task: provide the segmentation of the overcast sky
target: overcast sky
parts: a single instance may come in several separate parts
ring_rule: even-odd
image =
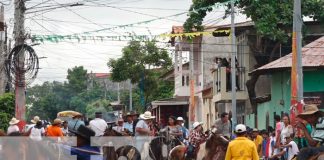
[[[27,8],[33,8],[26,11],[27,12],[38,11],[35,13],[26,14],[26,18],[25,25],[26,31],[32,35],[50,35],[54,34],[61,35],[67,35],[112,27],[118,25],[122,25],[140,22],[185,12],[190,8],[191,1],[187,0],[69,0],[32,0],[26,2]],[[79,42],[67,40],[66,42],[53,43],[49,42],[35,46],[34,48],[39,57],[48,57],[40,60],[40,69],[37,77],[33,84],[40,84],[46,81],[65,81],[68,68],[82,65],[90,72],[107,73],[109,70],[106,64],[110,58],[117,58],[121,56],[121,49],[128,43],[124,41],[120,42],[116,41],[98,41],[88,40]],[[139,35],[158,35],[164,33],[170,32],[173,25],[182,25],[188,16],[184,14],[180,16],[170,17],[166,19],[160,19],[146,24],[136,25],[132,27],[122,28],[116,29],[112,31],[106,31],[90,34],[91,35],[107,36],[126,35],[130,32]],[[229,23],[229,21],[221,21],[218,19],[224,14],[222,7],[208,15],[205,19],[204,24],[209,25],[213,25]],[[9,5],[5,6],[5,19],[9,26],[9,33],[12,37],[13,19],[13,1]],[[80,3],[84,4],[83,6],[65,7],[59,5],[68,3]],[[46,6],[61,6],[61,8],[49,11],[41,11]],[[161,43],[160,46],[165,46],[165,43]]]

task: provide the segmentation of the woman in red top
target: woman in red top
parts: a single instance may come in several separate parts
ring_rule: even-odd
[[[194,148],[194,156],[196,157],[197,154],[200,148],[200,144],[204,143],[206,140],[208,136],[205,134],[203,132],[202,122],[194,122],[193,126],[193,130],[190,132],[189,139],[189,144],[193,146]]]

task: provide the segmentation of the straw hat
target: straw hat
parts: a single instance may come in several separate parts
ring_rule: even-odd
[[[10,125],[14,125],[20,122],[20,120],[17,120],[14,116],[9,123]]]
[[[146,111],[145,113],[140,115],[140,119],[146,120],[150,119],[154,119],[155,117],[154,115],[153,117],[150,111]]]
[[[55,119],[52,124],[53,125],[61,124],[62,122],[62,120],[60,119]]]
[[[40,117],[38,116],[34,116],[34,118],[30,121],[35,124],[39,121],[40,121]]]
[[[195,129],[199,126],[204,124],[201,122],[195,122],[193,124],[193,128]]]
[[[309,104],[308,106],[307,103],[304,107],[304,112],[299,114],[298,117],[302,117],[301,118],[305,116],[312,115],[318,112],[319,113],[323,116],[324,114],[324,112],[320,111],[317,107],[317,105],[313,104]]]

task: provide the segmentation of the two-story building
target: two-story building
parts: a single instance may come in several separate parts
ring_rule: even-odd
[[[189,82],[190,78],[190,70],[189,61],[193,61],[193,68],[195,84],[195,120],[204,122],[204,127],[209,128],[222,112],[231,112],[232,101],[231,96],[230,59],[232,51],[231,48],[231,40],[228,34],[216,34],[216,32],[212,35],[206,35],[195,37],[192,42],[188,42],[185,37],[176,37],[171,39],[171,43],[174,48],[174,69],[163,76],[163,78],[174,81],[175,85],[175,94],[173,99],[168,101],[168,105],[171,109],[167,112],[157,109],[166,106],[166,104],[160,105],[154,102],[152,103],[153,111],[157,117],[167,117],[173,114],[177,116],[181,115],[186,118],[188,117],[190,90]],[[271,76],[262,74],[256,76],[248,74],[255,69],[290,53],[291,51],[291,44],[282,45],[278,42],[263,38],[257,34],[253,22],[249,21],[235,24],[237,53],[236,60],[236,66],[237,70],[236,79],[236,97],[237,123],[241,123],[248,124],[252,127],[257,127],[257,113],[257,104],[262,96],[269,95],[271,91]],[[308,42],[312,41],[315,37],[324,32],[318,22],[306,22],[304,27],[307,31],[304,40]],[[230,25],[222,25],[218,26],[213,26],[205,27],[205,31],[209,31],[226,30],[230,29]],[[171,33],[183,33],[183,26],[174,26]],[[177,108],[174,104],[180,104],[184,109],[180,112],[172,113]],[[193,58],[189,59],[189,53],[191,50],[193,54]],[[157,118],[158,122],[161,119]]]

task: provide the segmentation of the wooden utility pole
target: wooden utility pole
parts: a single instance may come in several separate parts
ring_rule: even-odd
[[[13,35],[14,33],[15,46],[23,45],[25,41],[25,31],[24,27],[25,13],[26,8],[25,5],[25,0],[14,0],[15,9],[14,16],[14,30]],[[24,124],[25,120],[25,115],[26,111],[25,106],[25,99],[26,101],[25,94],[25,77],[24,73],[16,73],[16,77],[15,92],[16,97],[15,98],[15,112],[16,118],[22,121],[22,123],[20,126],[21,128]],[[18,62],[19,63],[19,67],[23,68],[24,64],[24,60],[25,58],[24,53],[19,53],[20,54]],[[24,50],[20,51],[24,52]]]
[[[6,83],[5,66],[6,52],[4,51],[5,39],[5,31],[4,14],[4,8],[5,7],[1,6],[0,11],[0,95],[4,93],[5,93]]]

